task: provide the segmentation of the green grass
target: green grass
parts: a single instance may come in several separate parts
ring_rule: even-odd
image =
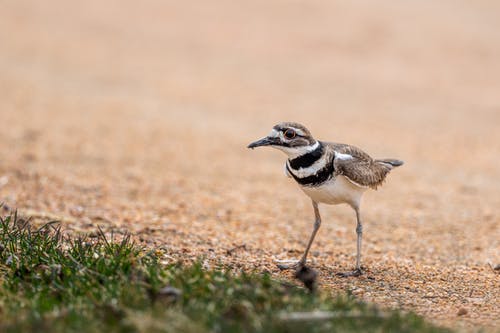
[[[63,237],[57,224],[48,224],[36,230],[27,221],[12,215],[0,218],[0,331],[7,332],[243,332],[444,332],[415,315],[398,312],[381,312],[374,307],[357,301],[346,295],[333,298],[322,292],[311,293],[300,287],[274,280],[267,274],[251,273],[235,273],[223,268],[204,270],[200,264],[185,266],[178,264],[162,266],[155,252],[135,245],[128,236],[119,241],[108,240],[103,234],[96,238],[71,238]],[[327,320],[283,320],[282,315],[294,312],[307,312],[316,310],[331,311],[337,316]]]

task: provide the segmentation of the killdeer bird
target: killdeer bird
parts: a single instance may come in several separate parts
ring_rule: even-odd
[[[254,148],[262,146],[269,146],[282,151],[288,156],[285,165],[285,172],[287,176],[294,179],[305,193],[311,198],[315,217],[314,227],[303,255],[299,261],[289,265],[277,265],[282,269],[303,267],[306,262],[308,253],[321,223],[321,219],[318,207],[319,202],[332,205],[346,203],[354,209],[357,221],[356,231],[357,235],[357,253],[355,270],[347,273],[338,273],[342,276],[358,276],[362,274],[361,263],[362,222],[360,212],[360,203],[363,193],[370,188],[375,189],[383,183],[388,173],[394,168],[403,165],[402,161],[394,159],[373,159],[359,148],[345,144],[325,142],[314,139],[308,129],[301,124],[290,122],[284,122],[274,126],[270,134],[266,137],[250,144],[248,148]]]

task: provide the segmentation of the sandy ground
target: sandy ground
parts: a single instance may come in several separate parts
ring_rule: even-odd
[[[471,330],[485,327],[494,331],[500,327],[500,274],[491,268],[500,263],[500,19],[500,4],[496,1],[283,1],[141,1],[35,1],[0,1],[0,201],[38,219],[61,219],[66,230],[93,231],[99,226],[119,233],[129,231],[140,241],[164,251],[166,261],[203,255],[209,263],[221,262],[250,270],[268,270],[281,277],[291,276],[276,269],[273,260],[300,257],[312,227],[312,211],[309,200],[283,172],[284,155],[275,150],[246,150],[246,144],[267,134],[273,124],[286,119],[305,123],[319,139],[355,144],[374,156],[403,158],[405,166],[394,171],[382,188],[364,195],[363,212],[365,222],[364,263],[368,272],[364,277],[343,279],[333,274],[353,268],[355,249],[355,218],[349,207],[321,206],[324,222],[312,250],[311,265],[320,272],[321,286],[333,292],[351,290],[357,297],[386,306],[413,310],[440,324]]]

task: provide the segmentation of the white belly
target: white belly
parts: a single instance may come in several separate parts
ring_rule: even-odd
[[[362,194],[368,189],[365,187],[359,186],[351,182],[343,176],[339,174],[336,178],[316,187],[301,186],[301,188],[314,202],[329,204],[337,204],[346,203],[354,207],[359,206]]]

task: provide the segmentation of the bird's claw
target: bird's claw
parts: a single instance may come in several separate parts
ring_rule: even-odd
[[[341,272],[335,274],[338,276],[341,277],[358,277],[362,275],[363,273],[363,271],[359,268],[356,269],[352,271],[345,272]]]

